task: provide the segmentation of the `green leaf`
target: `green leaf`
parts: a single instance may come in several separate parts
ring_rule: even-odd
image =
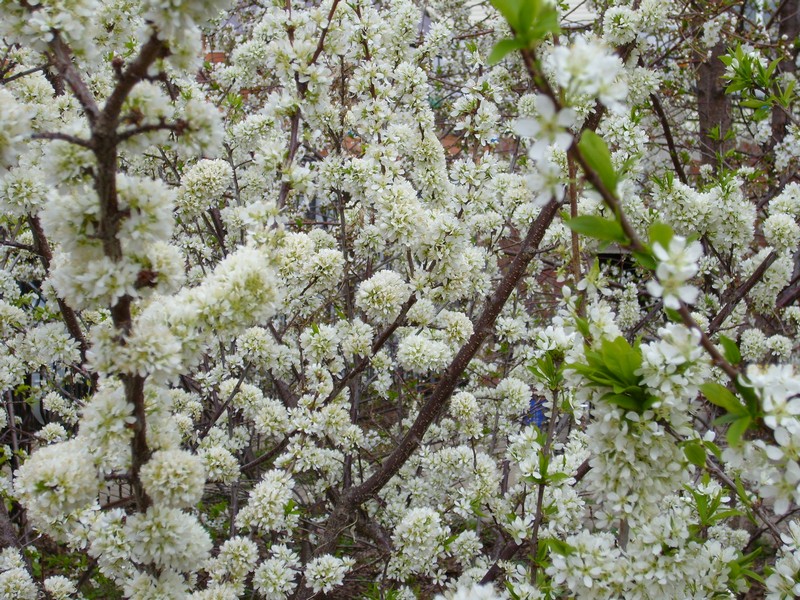
[[[757,99],[753,98],[754,99],[750,99],[744,100],[740,102],[741,106],[747,108],[756,109],[760,109],[771,104],[766,100]]]
[[[731,414],[738,415],[743,415],[747,414],[745,408],[736,396],[726,388],[718,383],[708,382],[699,386],[702,392],[711,403],[722,408]]]
[[[294,514],[298,514],[300,511],[296,502],[292,498],[284,505],[284,516],[286,516]]]
[[[535,364],[528,367],[529,371],[538,379],[552,390],[557,388],[562,378],[562,365],[557,368],[552,356],[552,351],[549,351],[537,360]]]
[[[686,443],[683,447],[683,451],[688,461],[695,466],[702,468],[705,466],[707,456],[705,448],[701,442],[695,441]]]
[[[753,115],[753,119],[758,122],[758,121],[762,121],[768,117],[771,113],[771,107],[767,104],[756,110]]]
[[[547,481],[550,483],[557,483],[567,479],[572,476],[570,474],[559,472],[555,473],[547,475]]]
[[[543,4],[540,12],[532,27],[527,31],[528,40],[531,42],[542,40],[549,33],[556,35],[560,33],[560,29],[558,13],[555,7],[548,4]]]
[[[748,416],[743,416],[732,423],[726,434],[726,438],[730,446],[736,447],[736,446],[740,445],[742,437],[749,427],[752,421],[752,419]]]
[[[792,103],[796,82],[792,80],[788,82],[787,88],[783,89],[778,97],[778,101],[782,107],[787,108]]]
[[[751,499],[746,490],[741,480],[739,475],[735,475],[734,479],[737,495],[739,499],[746,506],[750,506]]]
[[[664,223],[656,222],[651,225],[648,231],[651,244],[659,243],[664,249],[667,249],[674,235],[672,228]]]
[[[587,215],[572,218],[565,223],[569,228],[576,232],[595,239],[618,242],[625,245],[629,241],[625,235],[619,222],[618,221],[597,216]]]
[[[527,41],[532,41],[528,34],[530,32],[532,24],[536,21],[541,7],[541,0],[521,0],[517,20],[517,24],[518,28],[516,32],[519,37],[523,38]]]
[[[714,516],[714,521],[721,521],[725,519],[735,517],[742,516],[742,511],[735,509],[727,509],[722,511],[718,511]]]
[[[657,267],[657,262],[651,253],[647,251],[634,250],[632,253],[635,258],[640,265],[645,268],[651,270],[655,270]]]
[[[568,556],[575,553],[575,548],[569,544],[556,538],[544,538],[540,540],[540,545],[549,549],[550,552],[564,556]]]
[[[618,180],[618,176],[613,167],[610,152],[604,140],[598,135],[590,130],[584,131],[578,144],[579,151],[590,168],[595,171],[603,184],[609,192],[615,193]]]
[[[729,424],[737,420],[743,416],[743,414],[727,413],[714,419],[712,423],[716,426],[719,426]]]
[[[741,354],[735,341],[723,335],[720,335],[719,339],[724,351],[723,353],[726,359],[734,366],[740,364],[742,360]]]
[[[510,53],[525,47],[527,45],[524,40],[517,38],[511,39],[503,39],[494,46],[487,60],[487,65],[492,66],[498,63]]]
[[[640,381],[640,376],[636,374],[642,363],[642,357],[640,349],[631,346],[624,337],[619,336],[612,341],[603,340],[602,344],[602,348],[606,365],[624,382],[629,386],[637,386]]]
[[[520,12],[521,4],[524,0],[490,0],[491,4],[500,12],[514,31],[518,31],[518,16]]]
[[[579,317],[575,317],[575,323],[576,327],[584,339],[589,339],[591,336],[589,323],[587,319]]]
[[[508,581],[504,581],[504,585],[509,594],[510,594],[511,600],[520,600],[520,596],[516,592],[514,588],[514,584]]]
[[[707,450],[711,452],[717,459],[721,459],[722,453],[721,449],[715,443],[706,440],[703,443]]]
[[[448,549],[450,545],[454,541],[459,537],[459,534],[454,534],[444,540],[443,545],[445,549]]]
[[[744,384],[738,380],[733,383],[741,396],[744,399],[748,414],[753,418],[757,418],[761,415],[760,406],[760,401],[754,389],[748,385]]]
[[[617,394],[609,393],[602,396],[601,400],[618,406],[624,409],[637,412],[641,412],[641,405],[636,399],[624,394]]]

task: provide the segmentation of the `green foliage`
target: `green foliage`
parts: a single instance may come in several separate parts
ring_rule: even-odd
[[[723,386],[717,383],[711,382],[700,385],[700,389],[711,403],[724,409],[727,413],[738,415],[747,413],[746,409],[733,393]]]
[[[585,355],[587,364],[570,363],[569,368],[573,369],[590,381],[590,385],[613,389],[601,398],[626,410],[641,413],[648,409],[657,401],[656,397],[648,393],[637,372],[642,362],[642,355],[638,346],[632,346],[621,336],[612,341],[604,340],[599,349],[586,348]]]
[[[495,46],[488,57],[487,64],[492,65],[497,64],[511,52],[532,47],[543,40],[549,34],[557,35],[560,31],[557,8],[545,0],[491,0],[491,4],[499,11],[506,20],[514,33],[514,37],[501,40]]]
[[[629,243],[629,239],[625,235],[620,224],[617,220],[590,215],[583,215],[567,220],[566,224],[569,228],[576,232],[589,237],[603,241],[616,242],[623,244]]]
[[[497,43],[493,48],[487,60],[487,62],[490,66],[498,63],[506,56],[512,52],[526,47],[527,45],[525,41],[519,38],[506,38]]]
[[[724,410],[725,414],[715,420],[715,424],[730,423],[726,436],[728,443],[732,446],[738,446],[747,430],[761,418],[762,414],[758,397],[753,389],[744,384],[736,382],[736,388],[744,403],[732,392],[720,384],[710,382],[701,385],[700,389],[710,402]]]
[[[611,155],[607,145],[603,139],[591,130],[584,131],[578,144],[578,148],[581,155],[591,169],[596,173],[607,190],[612,193],[615,193],[618,181],[618,175],[613,166],[611,159]]]
[[[689,462],[694,465],[701,468],[705,466],[707,456],[706,449],[702,442],[698,440],[689,440],[683,444],[683,452]]]
[[[538,541],[541,549],[563,556],[569,556],[575,553],[575,548],[569,544],[556,538],[544,538]]]
[[[739,365],[742,361],[742,357],[739,349],[735,341],[723,335],[719,337],[720,344],[722,345],[724,357],[734,366]]]
[[[732,582],[742,579],[748,579],[759,583],[763,585],[766,582],[762,576],[751,568],[755,565],[756,559],[760,557],[762,553],[762,549],[758,548],[747,555],[742,554],[739,558],[727,563],[729,570],[729,580]],[[738,590],[730,590],[735,592]]]
[[[382,588],[382,584],[378,582],[371,582],[365,591],[364,598],[370,600],[395,600],[400,598],[400,592],[394,588],[383,590]]]
[[[698,535],[700,531],[712,526],[726,519],[742,515],[741,511],[729,508],[723,501],[727,492],[721,491],[712,497],[698,491],[691,486],[686,486],[687,491],[690,493],[694,501],[694,505],[697,512],[698,520],[697,526],[693,528],[693,534]]]
[[[776,69],[782,60],[776,59],[768,63],[756,54],[744,52],[740,43],[719,59],[728,67],[724,78],[729,82],[726,88],[726,94],[739,94],[741,98],[740,103],[741,107],[753,110],[753,117],[757,122],[766,119],[771,113],[773,107],[778,106],[788,109],[794,98],[795,81],[790,81],[783,86],[776,74]]]
[[[652,252],[652,246],[657,243],[666,249],[669,245],[674,233],[670,226],[659,222],[655,222],[648,228],[648,234],[649,244],[646,244],[642,250],[638,250],[631,252],[641,266],[649,270],[654,271],[657,267],[658,262]],[[678,322],[682,321],[679,315],[670,316],[668,310],[666,315],[672,320]]]
[[[529,371],[540,381],[547,385],[548,389],[555,390],[559,387],[563,379],[563,356],[554,356],[555,352],[549,351],[535,361],[534,364],[528,367]]]
[[[648,230],[649,240],[651,245],[658,243],[665,249],[669,247],[671,241],[674,236],[674,232],[670,226],[664,223],[656,222],[651,225]]]

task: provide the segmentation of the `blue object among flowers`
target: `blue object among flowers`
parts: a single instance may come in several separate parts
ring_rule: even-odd
[[[544,408],[544,399],[535,397],[532,397],[530,401],[529,410],[527,414],[523,418],[523,425],[534,425],[541,429],[544,424],[545,424],[546,420]]]

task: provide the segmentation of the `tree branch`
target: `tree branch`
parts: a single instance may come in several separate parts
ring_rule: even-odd
[[[415,421],[379,469],[363,483],[344,492],[327,521],[324,533],[314,555],[330,553],[335,546],[338,533],[352,518],[353,511],[371,497],[378,493],[399,471],[419,446],[430,425],[439,417],[469,364],[493,329],[494,323],[508,299],[524,276],[527,268],[558,210],[559,204],[554,198],[545,206],[528,231],[519,252],[493,294],[487,300],[470,337],[451,362],[431,394],[419,412]]]

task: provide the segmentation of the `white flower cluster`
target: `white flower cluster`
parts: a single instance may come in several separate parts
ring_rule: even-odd
[[[399,345],[397,353],[397,360],[402,367],[417,374],[423,374],[443,369],[452,359],[453,353],[449,346],[444,342],[433,339],[423,334],[411,334],[402,339]]]
[[[253,578],[253,583],[257,591],[268,600],[284,600],[297,586],[295,579],[301,564],[299,556],[284,545],[274,545],[269,549],[272,557],[262,562],[255,571]]]
[[[444,551],[444,541],[449,534],[449,528],[442,524],[440,514],[436,511],[429,508],[415,508],[408,511],[395,528],[393,538],[395,549],[389,564],[389,572],[391,576],[402,581],[412,574],[434,575],[438,566],[438,559]]]
[[[170,318],[192,318],[188,323],[177,323],[178,327],[191,325],[209,328],[223,335],[233,333],[273,316],[280,300],[280,293],[274,271],[270,267],[270,256],[265,250],[245,245],[223,260],[212,273],[207,276],[202,285],[183,291],[178,297]]]
[[[44,175],[40,169],[36,167],[25,165],[25,167],[12,170],[0,179],[0,202],[9,215],[20,217],[30,212],[36,213],[46,202],[50,190],[46,184]]]
[[[640,15],[633,9],[627,6],[613,6],[606,11],[603,18],[603,38],[609,45],[620,46],[633,42],[636,38],[640,30]]]
[[[411,294],[411,288],[397,272],[385,270],[377,273],[360,285],[356,297],[357,306],[363,310],[370,319],[378,323],[385,323],[390,322],[396,318],[400,311],[402,304],[407,301]]]
[[[309,315],[320,309],[338,284],[343,273],[344,259],[342,252],[334,248],[335,242],[330,235],[320,230],[314,230],[313,234],[286,233],[280,241],[280,246],[276,254],[276,260],[285,296],[284,304],[286,311]]]
[[[652,411],[646,411],[640,416],[631,411],[626,413],[615,407],[600,402],[597,419],[587,427],[588,447],[591,452],[590,464],[592,468],[586,478],[590,488],[602,503],[603,510],[612,518],[625,515],[629,517],[652,511],[655,501],[673,492],[688,480],[689,474],[683,465],[685,458],[681,449],[674,444],[663,427],[653,420],[655,415]]]
[[[74,512],[92,505],[96,500],[100,484],[89,449],[84,441],[78,439],[44,447],[35,452],[16,472],[14,482],[14,490],[20,500],[27,508],[29,517],[36,526],[44,530],[49,529],[53,524]]]
[[[35,600],[40,596],[37,588],[23,561],[22,557],[16,548],[6,547],[0,553],[0,597],[10,600]]]
[[[226,583],[232,583],[243,588],[245,578],[255,569],[258,558],[258,548],[254,542],[247,538],[238,536],[226,540],[219,549],[217,556],[209,560],[205,566],[205,570],[213,581],[212,586],[220,586]]]
[[[17,100],[11,92],[3,87],[0,91],[0,126],[0,169],[5,169],[16,164],[24,142],[30,133],[30,121],[25,108]]]
[[[310,561],[305,567],[306,585],[311,588],[315,593],[322,592],[326,593],[341,585],[347,572],[355,565],[355,560],[349,557],[337,557],[327,554]]]
[[[202,496],[205,479],[205,473],[202,460],[186,451],[178,449],[156,451],[147,463],[141,468],[140,477],[145,490],[152,499],[161,506],[168,506],[180,508],[188,508],[196,504]]]
[[[567,92],[568,96],[577,99],[587,97],[591,99],[597,98],[611,109],[620,109],[627,93],[627,87],[622,63],[611,51],[597,40],[583,36],[577,36],[571,45],[560,45],[555,47],[549,57],[552,71],[558,84]]]
[[[576,112],[570,108],[564,108],[556,112],[554,103],[549,97],[542,94],[537,94],[533,101],[536,111],[536,118],[521,118],[515,122],[514,127],[517,134],[523,137],[533,138],[535,142],[529,147],[529,157],[533,160],[538,161],[543,159],[549,146],[554,145],[562,151],[568,150],[572,143],[574,135],[568,130],[576,124]]]
[[[800,213],[798,209],[797,184],[788,184],[781,193],[770,201],[769,205],[770,215],[762,222],[762,230],[767,243],[779,251],[795,252],[800,242],[800,227],[797,222]]]
[[[297,514],[289,510],[293,495],[294,482],[289,474],[281,470],[273,469],[263,475],[260,482],[251,491],[248,504],[239,511],[236,522],[238,526],[252,529],[266,534],[273,531],[282,532],[290,532],[297,526],[299,519]]]
[[[689,402],[698,394],[699,386],[710,378],[710,369],[703,349],[700,343],[700,332],[695,329],[691,330],[682,325],[669,324],[658,330],[659,340],[642,346],[642,364],[637,374],[642,375],[642,381],[658,399],[652,408],[657,416],[667,420],[676,430],[683,431],[683,427],[690,425]]]
[[[663,499],[662,514],[649,521],[631,524],[630,540],[624,551],[618,547],[614,536],[606,532],[591,533],[587,530],[566,537],[566,542],[572,547],[568,553],[554,553],[547,571],[555,583],[562,585],[577,599],[629,597],[656,598],[677,595],[681,597],[709,597],[722,588],[737,589],[740,582],[731,581],[729,563],[738,555],[740,544],[747,544],[747,537],[725,527],[710,528],[708,539],[702,542],[692,540],[688,526],[692,519],[692,506],[680,497],[670,496]]]
[[[800,524],[794,520],[789,523],[789,531],[781,535],[782,546],[779,551],[778,556],[771,574],[766,578],[765,585],[767,593],[765,597],[769,600],[782,600],[800,596],[800,583],[796,574],[800,571]]]
[[[212,545],[211,539],[195,517],[176,508],[160,507],[153,506],[144,513],[138,513],[127,518],[123,535],[130,545],[132,560],[143,565],[152,564],[162,570],[178,572],[192,572],[207,559]]]
[[[183,175],[177,197],[177,205],[188,217],[195,216],[212,207],[219,206],[222,200],[222,196],[232,182],[233,171],[229,162],[222,160],[217,159],[213,160],[202,160],[195,164]]]
[[[130,426],[135,420],[132,414],[134,406],[127,401],[123,387],[116,382],[106,381],[83,408],[80,429],[81,437],[88,442],[87,449],[93,456],[101,471],[106,472],[126,469],[130,463],[130,441],[133,435]]]
[[[78,593],[75,583],[63,576],[51,576],[44,580],[44,587],[48,594],[55,600],[70,600],[75,597]]]
[[[647,284],[648,292],[655,297],[662,297],[666,308],[679,309],[681,302],[692,305],[698,297],[699,289],[685,283],[698,273],[698,261],[703,253],[699,242],[693,242],[687,245],[685,238],[676,235],[670,240],[668,248],[664,248],[658,241],[653,244],[653,253],[659,262],[656,271],[657,280],[650,280]]]
[[[774,511],[778,514],[785,514],[793,503],[800,504],[800,419],[800,380],[791,365],[773,365],[763,368],[751,364],[747,370],[747,385],[752,386],[760,399],[764,414],[764,424],[772,430],[774,444],[761,439],[750,442],[756,452],[762,452],[769,461],[767,466],[761,461],[751,466],[761,463],[760,472],[748,469],[748,476],[755,478],[759,485],[759,494],[764,498],[772,499],[774,503]]]
[[[62,298],[75,308],[93,308],[115,304],[123,296],[137,297],[153,291],[171,292],[182,282],[183,267],[181,254],[167,243],[171,234],[174,193],[162,182],[146,178],[119,175],[118,180],[119,210],[126,211],[127,216],[119,225],[118,238],[122,247],[123,256],[115,260],[106,254],[97,235],[101,220],[100,201],[94,191],[85,186],[58,194],[48,203],[42,213],[42,223],[48,236],[60,245],[61,253],[54,258],[58,266],[51,270],[51,283]]]

